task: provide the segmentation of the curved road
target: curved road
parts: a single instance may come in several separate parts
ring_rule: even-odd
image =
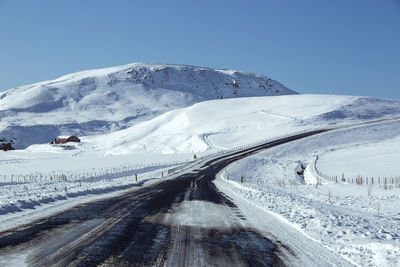
[[[23,265],[38,266],[205,266],[251,266],[288,265],[328,263],[325,254],[334,257],[333,253],[318,244],[311,245],[305,244],[295,248],[290,242],[282,241],[269,235],[267,230],[260,230],[251,222],[258,218],[258,224],[265,222],[265,229],[278,227],[266,219],[259,218],[240,208],[233,199],[219,191],[213,181],[217,173],[232,162],[268,148],[323,132],[320,130],[285,138],[211,160],[198,169],[173,179],[158,182],[154,185],[133,189],[119,196],[79,205],[73,208],[13,229],[0,233],[0,266],[19,266]],[[330,264],[350,264],[340,258]],[[302,253],[307,254],[305,262]],[[278,228],[277,232],[287,230]]]

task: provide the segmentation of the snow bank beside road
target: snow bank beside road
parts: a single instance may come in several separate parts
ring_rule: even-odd
[[[115,191],[119,191],[141,185],[146,181],[152,179],[163,179],[167,178],[168,170],[178,165],[158,165],[134,169],[124,168],[118,169],[116,168],[102,171],[98,169],[94,172],[76,175],[67,175],[56,173],[50,173],[46,175],[35,175],[20,177],[12,177],[13,181],[5,182],[0,182],[0,215],[11,213],[20,212],[27,209],[33,209],[40,205],[70,198],[74,198],[82,196],[99,195]]]
[[[47,203],[57,204],[61,200],[104,194],[108,192],[121,190],[138,185],[150,179],[166,177],[169,169],[179,166],[192,160],[193,155],[189,154],[171,155],[132,153],[121,156],[105,156],[101,153],[82,149],[86,144],[76,144],[76,149],[65,150],[61,147],[56,147],[49,145],[35,145],[23,150],[7,152],[0,151],[0,215],[18,212],[28,209],[36,208]],[[136,182],[136,173],[139,177]]]
[[[281,216],[295,227],[300,229],[308,236],[320,242],[342,256],[361,266],[371,265],[376,266],[400,266],[400,189],[385,190],[378,187],[372,189],[372,193],[369,197],[367,187],[356,185],[343,185],[332,182],[325,182],[320,186],[306,184],[301,177],[294,172],[300,163],[306,164],[318,154],[332,147],[343,146],[359,142],[373,142],[383,138],[398,137],[399,121],[391,122],[332,132],[314,136],[270,149],[230,165],[223,176],[231,181],[224,181],[230,189],[247,199]],[[240,176],[244,176],[244,184],[240,183]]]

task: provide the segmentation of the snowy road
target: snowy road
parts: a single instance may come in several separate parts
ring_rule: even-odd
[[[201,168],[172,179],[138,189],[134,189],[123,195],[84,204],[51,216],[5,232],[0,233],[0,266],[21,266],[25,265],[38,266],[92,266],[96,265],[111,266],[162,266],[234,266],[307,265],[317,266],[332,265],[352,265],[339,256],[261,209],[225,190],[225,194],[218,189],[214,181],[217,174],[226,166],[237,160],[274,146],[323,132],[315,131],[285,138],[206,162]]]

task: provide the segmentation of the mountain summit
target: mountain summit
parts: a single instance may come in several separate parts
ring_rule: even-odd
[[[297,94],[278,82],[262,75],[238,71],[179,65],[134,63],[122,66],[103,69],[83,71],[63,76],[57,79],[14,88],[0,94],[0,137],[13,138],[17,148],[23,148],[34,143],[48,142],[58,135],[85,135],[102,134],[128,127],[142,121],[150,119],[167,111],[188,106],[201,101],[226,98]]]

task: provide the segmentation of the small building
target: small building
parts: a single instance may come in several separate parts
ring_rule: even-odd
[[[65,137],[59,137],[61,136],[57,137],[49,144],[65,144],[69,142],[81,142],[81,140],[76,136],[71,136],[67,138]]]
[[[80,142],[81,140],[76,136],[71,136],[67,138],[66,141],[69,142]]]
[[[54,140],[54,144],[63,144],[67,143],[67,139],[58,137]]]
[[[14,150],[13,143],[14,145],[14,141],[11,138],[10,140],[6,138],[0,138],[0,150],[6,151],[10,150]]]
[[[14,150],[13,145],[12,147],[12,143],[0,143],[0,150],[6,151],[10,150]]]

